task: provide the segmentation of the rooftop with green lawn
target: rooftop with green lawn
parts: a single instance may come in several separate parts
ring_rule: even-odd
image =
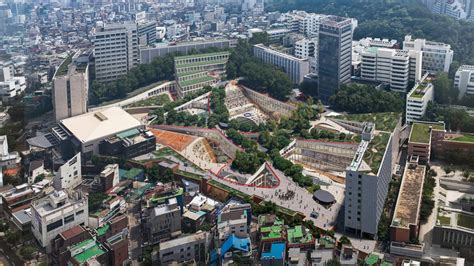
[[[230,55],[230,52],[226,51],[224,52],[206,53],[201,54],[187,55],[183,56],[179,56],[175,57],[175,61],[178,60],[188,59],[199,58],[207,57],[212,56],[226,55]]]
[[[465,135],[448,140],[450,141],[461,142],[470,143],[474,143],[474,134],[465,134]]]
[[[314,240],[312,235],[313,234],[304,232],[303,227],[301,226],[296,226],[293,228],[291,228],[287,230],[288,236],[288,241],[290,244],[301,243],[306,243],[311,242]]]
[[[409,96],[409,97],[421,99],[426,94],[426,90],[428,87],[430,83],[431,82],[424,82],[417,84],[415,89],[413,90]]]
[[[385,112],[381,113],[373,113],[355,114],[351,114],[340,116],[334,117],[337,119],[341,119],[350,121],[365,122],[373,122],[376,126],[376,130],[391,132],[394,130],[401,116],[401,113],[391,112]]]
[[[431,132],[430,127],[434,130],[444,130],[444,124],[440,123],[415,123],[412,125],[411,134],[410,132],[409,142],[423,143],[428,144],[430,141],[431,136]]]
[[[213,60],[197,62],[187,63],[176,63],[176,68],[181,68],[192,67],[209,65],[224,64],[229,60],[226,59],[222,59],[218,60]]]
[[[185,80],[187,81],[182,81],[181,80],[180,85],[183,86],[183,87],[197,84],[211,81],[215,80],[215,78],[208,76],[203,76],[205,77],[200,77],[195,79]]]
[[[386,148],[390,138],[390,134],[389,133],[385,133],[379,132],[370,142],[364,154],[364,160],[371,168],[376,175],[378,171],[382,161]]]
[[[57,76],[62,76],[67,74],[69,69],[68,66],[72,63],[72,59],[73,55],[72,54],[65,58],[65,59],[61,64],[57,70],[56,75]]]

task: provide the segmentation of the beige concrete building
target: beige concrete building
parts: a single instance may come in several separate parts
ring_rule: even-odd
[[[57,70],[53,79],[53,101],[55,120],[58,121],[70,117],[82,114],[87,112],[89,85],[89,74],[88,59],[81,55],[81,50],[75,54],[70,56],[65,59]]]

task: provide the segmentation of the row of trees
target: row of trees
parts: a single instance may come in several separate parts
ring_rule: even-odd
[[[233,79],[239,77],[243,77],[242,83],[247,86],[258,91],[266,93],[279,100],[287,100],[291,92],[292,82],[282,70],[273,66],[262,62],[253,56],[253,45],[260,43],[268,44],[268,37],[266,33],[256,33],[253,37],[248,40],[239,40],[239,41],[236,47],[232,52],[227,63],[226,72],[228,78]]]
[[[434,93],[435,101],[440,104],[444,104],[449,105],[453,104],[456,105],[460,105],[469,107],[474,108],[474,95],[465,95],[461,98],[459,98],[460,91],[454,87],[454,75],[450,70],[451,74],[445,73],[438,73],[436,80],[435,79],[433,83],[434,89]],[[452,63],[451,69],[457,70]]]
[[[425,115],[422,119],[423,120],[436,122],[437,121],[444,121],[446,125],[447,129],[455,131],[470,132],[474,132],[474,118],[470,116],[465,110],[461,109],[443,106],[435,103],[429,103]]]
[[[352,113],[362,113],[385,112],[401,112],[404,108],[404,101],[402,97],[396,93],[390,92],[367,85],[351,84],[347,85],[342,85],[340,89],[332,96],[330,98],[331,107],[338,111],[344,111]]]
[[[92,96],[90,99],[91,104],[98,104],[102,102],[123,98],[129,93],[141,87],[143,87],[159,81],[168,80],[172,80],[174,77],[174,55],[170,54],[163,57],[158,57],[149,64],[141,64],[130,70],[128,74],[121,77],[118,80],[106,83],[102,83],[95,80],[92,85]]]

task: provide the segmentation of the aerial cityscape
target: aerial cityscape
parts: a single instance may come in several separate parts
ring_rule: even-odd
[[[474,266],[474,0],[0,0],[0,266],[73,265],[77,266],[164,265],[204,265],[321,266],[356,265],[407,266],[430,265]]]

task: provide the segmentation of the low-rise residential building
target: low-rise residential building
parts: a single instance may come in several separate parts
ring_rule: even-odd
[[[114,218],[126,212],[127,206],[126,208],[126,203],[123,197],[115,195],[111,195],[109,194],[107,198],[103,202],[99,209],[89,214],[89,226],[93,228],[101,227]]]
[[[458,97],[461,98],[465,95],[474,95],[474,65],[464,65],[460,67],[459,67],[457,71],[456,72],[454,82],[454,88],[456,88],[459,92],[459,93]]]
[[[9,151],[8,140],[6,135],[2,135],[1,137],[0,135],[0,167],[7,168],[14,168],[18,166],[18,165],[21,161],[21,159],[18,152],[14,151],[13,152]]]
[[[310,70],[309,63],[308,59],[301,59],[294,56],[277,51],[265,46],[262,44],[254,45],[254,56],[258,58],[264,62],[270,64],[283,68],[286,73],[290,79],[293,83],[298,84],[302,82],[304,78],[304,76],[308,74]]]
[[[52,240],[61,233],[77,225],[88,225],[88,198],[80,193],[82,192],[67,192],[63,190],[57,191],[57,190],[43,198],[32,202],[31,207],[32,217],[32,231],[34,236],[41,246],[44,247],[49,251],[51,251]]]
[[[153,244],[158,243],[165,240],[179,236],[181,233],[181,211],[179,206],[175,198],[169,198],[166,204],[159,205],[151,208],[145,209],[142,215],[143,226],[147,233],[148,237],[148,243]]]
[[[59,168],[54,179],[54,184],[55,189],[59,190],[66,189],[74,189],[82,183],[81,160],[81,155],[82,154],[78,153]]]
[[[208,262],[210,239],[209,233],[200,231],[194,234],[182,237],[167,241],[160,242],[159,247],[159,259],[162,265],[169,265],[172,263],[181,263],[191,261],[206,263]]]
[[[119,133],[113,136],[106,138],[103,143],[100,144],[99,149],[100,154],[112,156],[116,156],[120,157],[131,158],[154,151],[156,148],[156,138],[150,131],[143,129],[138,128],[134,128],[124,132]]]
[[[410,92],[408,93],[406,103],[406,123],[412,123],[413,121],[420,120],[424,116],[428,106],[428,104],[434,100],[434,88],[429,77],[425,75],[422,80],[416,83]]]
[[[13,187],[4,191],[0,195],[4,213],[8,217],[12,217],[12,214],[19,211],[23,211],[29,209],[32,201],[37,199],[41,194],[40,190],[30,186],[25,183],[20,185]]]

